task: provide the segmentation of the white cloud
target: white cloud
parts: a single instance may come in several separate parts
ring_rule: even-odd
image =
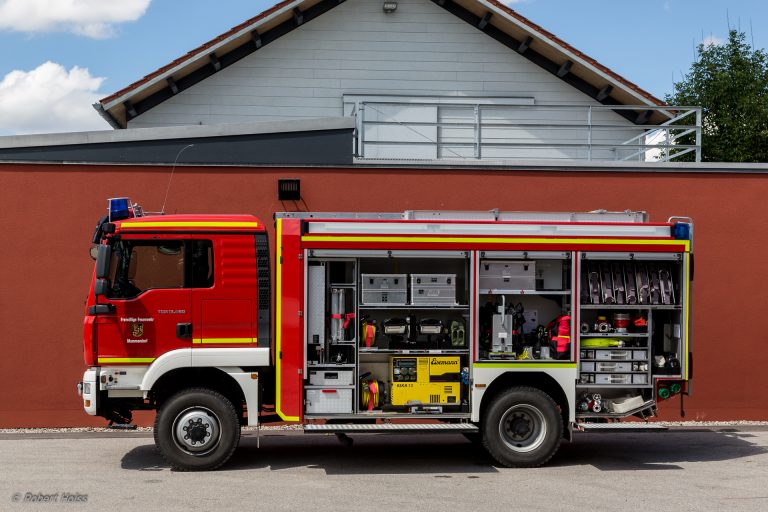
[[[707,36],[702,40],[701,44],[705,46],[713,46],[720,45],[724,43],[724,40],[715,36],[711,34]]]
[[[138,20],[146,11],[152,0],[121,0],[117,1],[103,0],[0,0],[0,30],[34,33],[39,32],[65,31],[92,38],[104,38],[112,36],[116,24]]]
[[[52,62],[46,62],[31,71],[14,70],[6,75],[0,82],[0,133],[14,134],[80,131],[110,129],[105,121],[101,119],[92,106],[100,96],[98,90],[105,78],[91,76],[89,70],[75,66],[69,71],[59,64]]]

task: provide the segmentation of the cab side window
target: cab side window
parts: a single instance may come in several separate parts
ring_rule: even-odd
[[[111,287],[109,298],[118,299],[134,298],[145,291],[153,289],[197,288],[210,288],[214,285],[213,245],[210,240],[173,240],[153,241],[123,240],[114,244],[110,269]]]
[[[194,240],[189,243],[190,265],[190,286],[193,288],[208,288],[212,287],[214,283],[213,262],[213,246],[211,241],[207,240]]]
[[[112,284],[110,298],[132,298],[149,289],[164,289],[183,288],[185,279],[185,256],[184,243],[180,241],[121,241],[114,245],[112,267]]]

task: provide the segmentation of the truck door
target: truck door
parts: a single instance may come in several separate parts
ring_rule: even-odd
[[[191,344],[191,289],[185,285],[187,271],[187,243],[180,238],[144,239],[124,236],[113,244],[110,272],[110,286],[106,297],[100,297],[100,302],[112,304],[113,309],[110,314],[100,315],[96,318],[99,364],[150,364],[164,353],[181,350],[189,351]]]
[[[253,235],[194,235],[190,243],[190,281],[192,286],[193,366],[211,365],[205,355],[213,355],[216,348],[252,348],[258,345],[257,322],[257,284],[256,249]]]

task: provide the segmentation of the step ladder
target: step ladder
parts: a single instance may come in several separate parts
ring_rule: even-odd
[[[667,431],[669,427],[653,423],[626,422],[628,423],[578,423],[573,431],[596,432],[654,432]]]
[[[304,433],[342,433],[346,434],[355,433],[390,433],[394,432],[411,433],[476,433],[480,431],[476,425],[469,423],[416,423],[412,424],[398,423],[383,423],[381,424],[308,424],[303,427]]]

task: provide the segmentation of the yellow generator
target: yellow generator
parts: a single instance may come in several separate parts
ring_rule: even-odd
[[[390,403],[394,406],[401,406],[425,404],[460,405],[460,357],[456,356],[404,357],[391,357],[390,364],[391,396]]]

